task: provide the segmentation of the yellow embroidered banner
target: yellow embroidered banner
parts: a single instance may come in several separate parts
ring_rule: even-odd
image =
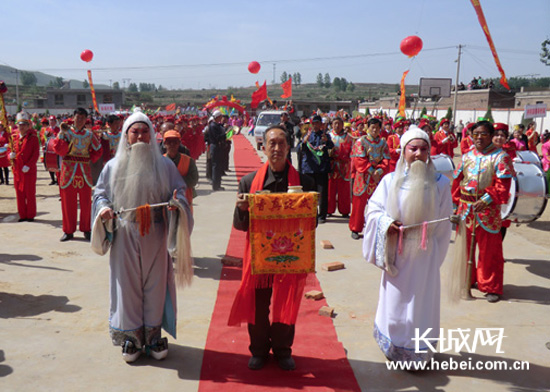
[[[251,253],[251,266],[252,274],[282,274],[315,272],[315,235],[318,192],[306,193],[252,194],[248,196],[250,216],[249,234]]]
[[[89,83],[89,84],[91,91],[92,99],[95,111],[98,113],[100,113],[98,107],[95,91],[95,90],[92,79],[92,75],[91,70],[88,70],[87,72]]]
[[[406,111],[405,113],[406,103],[405,80],[406,77],[409,72],[409,70],[408,70],[403,73],[401,80],[400,87],[400,91],[399,112],[399,116],[406,117]]]

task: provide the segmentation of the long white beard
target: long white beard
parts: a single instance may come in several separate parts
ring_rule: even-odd
[[[436,189],[435,170],[432,164],[427,164],[421,161],[416,161],[411,164],[407,174],[396,172],[395,177],[392,182],[388,199],[388,213],[394,219],[402,222],[405,226],[420,223],[434,219],[435,215],[435,197]],[[422,226],[417,227],[404,230],[403,252],[407,254],[417,255],[422,236]],[[429,225],[427,234],[429,239],[431,232]],[[430,245],[428,241],[428,250]]]
[[[139,142],[131,146],[126,153],[118,157],[117,166],[113,177],[111,180],[111,188],[113,191],[113,203],[116,210],[123,208],[134,208],[146,204],[151,204],[166,201],[169,197],[169,191],[167,181],[167,174],[162,163],[162,158],[160,152],[153,150],[158,147],[154,144],[148,144]]]

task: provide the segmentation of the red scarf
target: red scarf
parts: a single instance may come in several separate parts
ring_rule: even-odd
[[[228,325],[240,325],[242,321],[255,325],[255,288],[272,288],[272,322],[276,322],[291,325],[295,324],[306,281],[307,274],[275,274],[251,275],[251,260],[249,234],[247,232],[243,262],[243,271],[241,284],[236,296],[229,316]],[[250,194],[262,190],[268,172],[269,164],[265,163],[257,172],[251,185]],[[295,168],[289,162],[288,167],[288,186],[300,186],[300,177]]]

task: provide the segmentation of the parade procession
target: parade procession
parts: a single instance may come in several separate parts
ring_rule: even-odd
[[[321,0],[317,11],[297,3],[291,13],[260,4],[249,10],[206,9],[177,3],[149,5],[141,10],[123,1],[109,10],[88,8],[86,18],[148,16],[158,28],[131,37],[117,26],[95,33],[103,40],[68,35],[54,25],[47,33],[51,55],[25,35],[17,42],[40,55],[42,63],[3,50],[0,84],[0,391],[161,390],[206,391],[465,391],[480,388],[491,391],[550,391],[550,157],[550,40],[544,28],[523,29],[518,38],[501,25],[525,9],[493,0],[464,0],[444,6],[434,0],[421,0],[417,6],[401,0],[382,5],[342,5],[341,24],[326,15],[330,3]],[[39,16],[44,4],[30,0],[36,11],[6,6],[12,18],[35,17],[36,43],[43,46],[37,28],[46,29]],[[292,42],[258,24],[269,14],[295,33]],[[76,31],[75,6],[55,0],[50,6]],[[536,0],[537,23],[550,15],[550,2]],[[370,23],[368,42],[347,46],[348,34],[362,35]],[[370,15],[394,14],[397,24]],[[266,42],[277,52],[265,51]]]

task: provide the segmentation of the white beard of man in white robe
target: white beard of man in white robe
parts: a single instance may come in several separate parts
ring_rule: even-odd
[[[417,332],[428,339],[435,348],[439,334],[440,316],[440,268],[448,248],[451,231],[450,221],[428,224],[424,234],[422,224],[431,220],[448,218],[452,210],[452,205],[449,180],[436,172],[430,157],[430,145],[428,135],[413,125],[401,138],[402,155],[397,163],[395,172],[385,176],[369,201],[366,219],[363,253],[366,260],[384,269],[381,279],[379,297],[373,334],[381,350],[389,360],[407,362],[423,362],[429,360],[433,354],[424,342],[419,342],[418,351],[414,339]],[[403,235],[401,248],[398,240],[401,230]],[[420,226],[400,229],[404,226],[415,224]],[[380,258],[385,259],[384,264],[380,263]]]

